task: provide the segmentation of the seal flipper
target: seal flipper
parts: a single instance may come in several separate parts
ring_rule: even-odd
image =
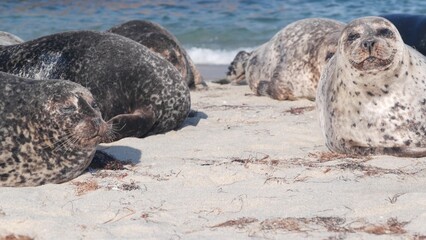
[[[155,117],[156,115],[152,109],[153,108],[141,108],[129,114],[121,114],[114,117],[109,120],[107,124],[112,124],[114,135],[109,137],[102,140],[103,143],[107,143],[120,140],[120,139],[128,137],[143,137],[151,130],[155,123]]]
[[[268,96],[274,99],[279,100],[294,100],[296,99],[293,94],[291,83],[288,82],[287,85],[281,84],[280,86],[276,86],[274,81],[267,81],[263,80],[259,82],[256,90],[256,94],[260,96]]]
[[[270,81],[261,80],[258,84],[256,91],[256,94],[260,96],[269,96],[270,94]]]

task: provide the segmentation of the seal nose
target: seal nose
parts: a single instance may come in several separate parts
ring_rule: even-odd
[[[362,40],[361,44],[364,49],[368,50],[371,55],[371,53],[373,48],[376,42],[374,39],[367,39],[363,41]]]
[[[100,118],[94,118],[96,119],[92,119],[92,123],[95,127],[99,127],[101,125],[102,121]]]

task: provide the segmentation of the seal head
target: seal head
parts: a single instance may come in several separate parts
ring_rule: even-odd
[[[404,44],[396,28],[389,22],[382,19],[372,17],[372,18],[359,19],[352,22],[344,29],[339,40],[339,50],[343,56],[347,56],[347,58],[341,58],[357,70],[369,74],[390,70],[391,66],[396,65],[402,57]]]
[[[78,84],[62,80],[48,80],[42,81],[26,79],[0,72],[0,161],[0,186],[35,186],[47,183],[60,183],[75,178],[85,170],[91,161],[97,146],[103,138],[108,138],[111,133],[111,126],[102,119],[101,114],[90,92]]]
[[[164,27],[156,23],[144,20],[133,20],[113,27],[106,32],[114,33],[129,38],[147,47],[152,51],[160,55],[175,66],[177,70],[181,73],[183,78],[191,89],[203,89],[207,88],[207,84],[204,81],[200,73],[191,59],[176,37]]]

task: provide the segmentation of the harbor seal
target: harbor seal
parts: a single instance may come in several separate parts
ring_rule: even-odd
[[[384,15],[380,16],[387,19],[395,25],[399,32],[405,44],[406,44],[414,48],[418,51],[424,55],[426,55],[426,15],[400,14],[390,14],[388,15]]]
[[[386,19],[379,17],[365,17],[350,22],[343,31],[339,39],[337,52],[325,67],[319,83],[316,102],[319,115],[320,124],[329,149],[336,152],[362,155],[373,154],[381,154],[410,157],[426,157],[426,70],[426,57],[404,43],[396,27]]]
[[[273,38],[250,53],[242,51],[236,57],[229,67],[227,78],[231,81],[241,81],[245,78],[253,92],[258,95],[266,95],[278,100],[293,100],[301,98],[314,99],[317,85],[321,72],[326,63],[334,53],[336,49],[338,37],[345,24],[330,19],[316,18],[308,18],[291,23],[276,34]]]
[[[0,186],[35,186],[50,183],[61,183],[77,177],[86,169],[95,154],[96,147],[102,139],[110,133],[112,127],[102,119],[101,114],[95,103],[91,93],[80,85],[69,81],[61,80],[47,80],[43,81],[27,79],[5,73],[0,72]]]
[[[24,42],[22,39],[17,36],[7,32],[1,31],[0,32],[0,46],[8,45],[12,45],[17,44]]]
[[[98,104],[104,119],[113,125],[115,130],[115,138],[102,140],[102,142],[115,141],[125,137],[143,137],[154,134],[163,133],[178,128],[184,121],[190,110],[190,95],[188,87],[174,66],[144,46],[128,38],[115,34],[90,31],[74,31],[50,35],[16,45],[0,47],[0,70],[20,76],[33,79],[64,79],[79,83],[91,91]]]
[[[208,86],[203,80],[202,76],[189,56],[176,37],[170,32],[159,24],[144,20],[133,20],[113,27],[106,31],[121,35],[131,39],[147,47],[151,50],[159,54],[175,66],[182,75],[183,78],[191,89],[204,89]]]

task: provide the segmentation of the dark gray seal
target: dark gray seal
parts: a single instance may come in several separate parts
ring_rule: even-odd
[[[426,57],[405,44],[395,26],[386,19],[378,17],[367,17],[354,20],[348,24],[341,34],[338,45],[338,50],[325,68],[320,80],[317,95],[317,107],[322,130],[326,139],[326,144],[329,149],[336,152],[355,154],[385,154],[410,157],[426,157]]]
[[[181,125],[190,111],[190,95],[188,87],[174,66],[144,46],[132,40],[122,36],[110,33],[102,33],[90,31],[77,31],[54,34],[20,44],[0,47],[0,71],[6,72],[33,79],[65,79],[79,83],[90,90],[97,101],[104,119],[113,124],[116,133],[114,138],[102,140],[105,142],[112,141],[127,137],[143,137],[154,134],[162,133],[175,129]]]
[[[0,45],[4,46],[7,45],[11,45],[18,44],[24,42],[22,39],[17,36],[7,32],[0,31]]]
[[[424,55],[426,55],[426,15],[401,14],[391,14],[385,15],[380,16],[387,19],[395,25],[399,32],[405,44],[406,44],[414,48],[418,51]]]
[[[142,20],[133,20],[113,27],[106,31],[121,35],[131,39],[147,47],[151,50],[161,55],[176,67],[182,75],[184,80],[187,82],[190,88],[203,89],[207,87],[206,83],[204,82],[200,73],[189,56],[176,37],[170,32],[159,24],[153,22]]]
[[[102,119],[101,114],[90,92],[79,84],[63,80],[47,80],[43,81],[27,79],[0,72],[0,186],[35,186],[50,183],[61,183],[77,177],[87,168],[95,153],[96,147],[111,131],[111,126]]]
[[[271,40],[249,53],[243,51],[238,53],[236,57],[229,67],[227,78],[231,81],[241,82],[245,79],[254,93],[258,95],[266,95],[278,100],[293,100],[301,98],[314,99],[317,85],[321,72],[326,63],[336,51],[338,37],[345,24],[330,19],[314,18],[308,18],[291,23],[276,34]]]

